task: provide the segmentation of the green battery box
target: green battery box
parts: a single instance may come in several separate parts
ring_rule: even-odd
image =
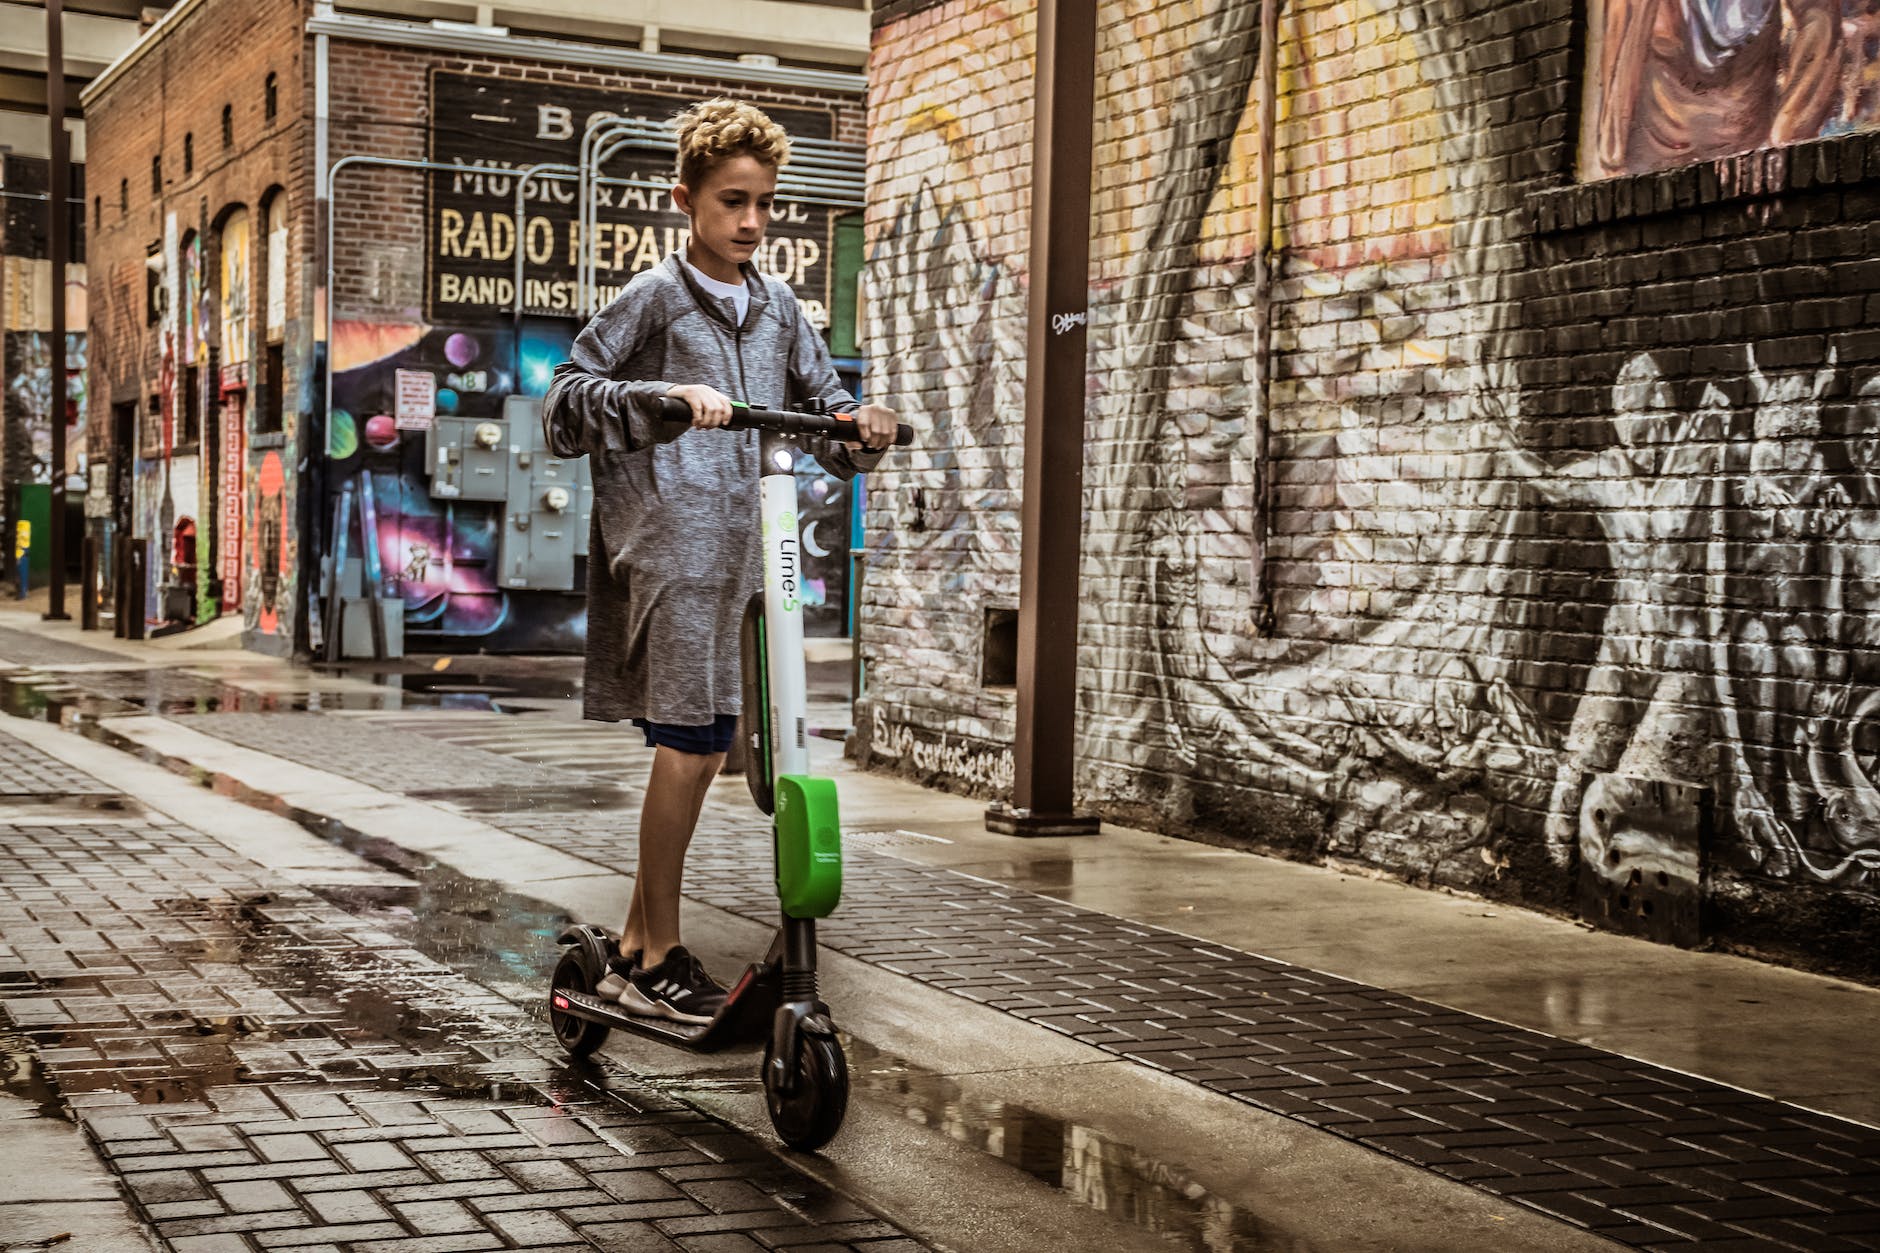
[[[801,775],[782,775],[776,780],[775,807],[776,880],[784,914],[797,919],[815,919],[830,916],[841,898],[842,864],[837,789],[833,779]]]

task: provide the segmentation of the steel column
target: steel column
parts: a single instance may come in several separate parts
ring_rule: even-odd
[[[1074,811],[1073,796],[1076,743],[1076,664],[1081,543],[1096,23],[1096,0],[1041,0],[1038,4],[1026,385],[1014,787],[1010,805],[994,805],[985,815],[988,829],[1014,835],[1094,834],[1098,820]]]
[[[47,0],[47,107],[50,147],[48,249],[51,273],[51,366],[50,375],[51,473],[49,543],[51,551],[48,620],[66,620],[70,616],[65,610],[65,514],[67,433],[65,408],[68,393],[66,327],[66,266],[68,258],[70,177],[65,124],[65,90],[62,45],[62,0]]]

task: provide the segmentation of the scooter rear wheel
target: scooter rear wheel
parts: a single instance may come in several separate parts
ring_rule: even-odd
[[[592,995],[588,974],[577,952],[569,947],[556,965],[552,979],[549,1009],[550,1024],[557,1040],[568,1053],[577,1058],[585,1058],[597,1050],[605,1041],[609,1033],[608,1027],[556,1009],[554,1003],[554,991],[565,989],[587,995]]]
[[[786,1094],[779,1089],[778,1077],[772,1066],[773,1046],[766,1045],[763,1074],[768,1113],[779,1136],[788,1147],[810,1153],[827,1144],[836,1135],[845,1117],[849,1093],[849,1082],[844,1053],[835,1038],[800,1033],[794,1068],[796,1090]]]

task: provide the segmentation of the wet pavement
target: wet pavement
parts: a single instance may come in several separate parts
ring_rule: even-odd
[[[921,1008],[952,1000],[960,1023],[1006,1023],[1005,1064],[959,1062],[873,1005],[845,1016],[858,1113],[828,1159],[749,1186],[806,1224],[793,1190],[906,1214],[899,1228],[849,1232],[858,1247],[1013,1247],[1010,1234],[970,1225],[971,1200],[929,1201],[876,1157],[957,1164],[990,1214],[1011,1198],[1037,1210],[1010,1227],[1093,1232],[1077,1247],[1198,1249],[1634,1247],[1880,1249],[1880,1131],[1703,1078],[1060,900],[1093,882],[1077,854],[1029,848],[992,881],[921,862],[963,858],[944,822],[907,823],[854,830],[844,908],[824,929],[832,974]],[[442,1126],[463,1100],[525,1140],[478,1157],[476,1179],[453,1180],[431,1169],[416,1136],[392,1137],[418,1177],[387,1184],[359,1224],[404,1223],[401,1236],[334,1234],[322,1248],[514,1247],[523,1239],[495,1218],[518,1192],[425,1194],[454,1201],[492,1244],[451,1244],[458,1231],[423,1233],[398,1205],[454,1182],[535,1188],[498,1151],[538,1152],[542,1109],[560,1109],[599,1140],[561,1143],[567,1192],[590,1193],[608,1166],[606,1117],[707,1121],[779,1169],[749,1113],[761,1101],[753,1060],[656,1057],[639,1041],[612,1045],[603,1079],[565,1066],[532,1015],[552,937],[594,897],[586,883],[631,863],[637,798],[650,760],[634,734],[580,721],[567,661],[457,669],[458,660],[295,683],[274,667],[228,663],[173,675],[53,657],[42,647],[29,666],[0,674],[0,705],[14,715],[60,723],[295,822],[371,870],[328,885],[234,882],[132,900],[122,926],[171,936],[163,956],[234,976],[226,1011],[146,1023],[131,1032],[102,1005],[170,989],[167,967],[60,971],[51,947],[36,951],[57,981],[0,986],[16,1042],[0,1067],[82,1113],[88,1100],[208,1109],[251,1158],[201,1167],[193,1183],[221,1214],[137,1211],[178,1248],[271,1248],[326,1220],[297,1181],[283,1185],[301,1226],[248,1227],[208,1170],[286,1166],[255,1150],[256,1136],[307,1135],[343,1169],[346,1137],[274,1127],[286,1115],[276,1085],[333,1097],[334,1133],[381,1129],[373,1108],[416,1100]],[[1292,1134],[1298,1159],[1330,1151],[1339,1205],[1409,1189],[1422,1212],[1306,1218],[1149,1111],[1111,1108],[1145,1093],[1227,1136]],[[773,916],[766,837],[736,781],[715,787],[688,870],[688,895],[730,932],[757,935]],[[32,853],[81,860],[103,837],[143,845],[180,828],[128,809],[89,826],[75,790],[49,830],[94,841]],[[85,775],[27,750],[0,791],[40,805]],[[575,1248],[611,1223],[649,1224],[656,1247],[734,1248],[734,1242],[611,1210],[557,1238]],[[482,870],[406,831],[426,815],[499,844]],[[332,804],[266,785],[288,763],[331,784]],[[27,1022],[45,1000],[106,1016],[97,1022]],[[164,854],[216,863],[215,846],[165,839]],[[3,830],[9,852],[48,837],[24,820]],[[376,824],[345,813],[339,782],[354,784]],[[129,1153],[92,1131],[93,1140],[127,1182]],[[243,1006],[244,977],[285,1005]],[[245,1121],[240,1106],[258,1088],[275,1104]],[[227,1229],[163,1228],[160,1223],[220,1218]],[[712,1209],[677,1176],[660,1177],[690,1203]],[[533,860],[542,867],[523,883],[499,869]],[[0,913],[0,943],[32,922]],[[101,1066],[107,1041],[127,1065]],[[247,776],[214,760],[256,762]],[[570,1209],[626,1203],[610,1195]]]
[[[327,895],[285,882],[187,826],[143,815],[83,814],[45,823],[38,812],[7,809],[0,817],[0,1001],[9,1026],[4,1052],[8,1092],[32,1100],[43,1115],[75,1117],[154,1233],[172,1249],[296,1248],[404,1251],[531,1247],[646,1249],[782,1246],[903,1250],[922,1247],[873,1214],[788,1169],[763,1145],[607,1065],[570,1064],[513,1002],[415,950],[374,916],[399,890],[335,889]],[[472,931],[499,916],[454,902],[451,883],[437,876],[408,899]],[[499,930],[536,939],[510,961],[534,968],[544,936],[561,922],[538,909],[520,918],[505,912]],[[490,935],[430,929],[434,943],[501,956]],[[43,756],[0,732],[0,751],[10,763]]]

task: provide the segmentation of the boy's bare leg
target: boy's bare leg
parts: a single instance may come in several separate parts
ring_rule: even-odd
[[[659,746],[642,808],[638,873],[619,948],[623,956],[637,949],[643,950],[642,965],[656,965],[680,942],[679,901],[685,856],[709,787],[723,765],[725,754],[697,755]]]

